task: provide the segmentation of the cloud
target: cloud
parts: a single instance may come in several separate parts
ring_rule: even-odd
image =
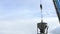
[[[14,17],[18,17],[22,18],[23,17],[28,17],[26,18],[31,17],[33,16],[34,17],[38,17],[38,19],[41,15],[40,6],[40,0],[8,0],[2,1],[0,0],[1,1],[0,6],[1,4],[0,13],[0,18],[6,18],[10,17],[10,18]],[[47,1],[49,0],[44,0],[43,2],[42,0],[43,6],[43,13],[44,17],[56,17],[56,12],[54,8],[54,6],[52,2],[52,0]],[[51,4],[51,5],[50,6],[50,4]],[[17,6],[16,7],[16,5],[17,5]],[[21,7],[21,5],[22,5],[22,6]]]
[[[60,27],[56,27],[53,31],[52,29],[52,34],[60,34]]]
[[[0,32],[4,34],[36,34],[37,32],[37,23],[41,22],[40,21],[40,19],[38,18],[32,18],[30,19],[21,19],[9,20],[0,20]],[[48,23],[49,28],[49,32],[51,32],[55,27],[59,26],[58,21],[59,20],[55,17],[50,17],[52,18],[46,18],[45,17],[44,22]],[[52,19],[52,20],[51,21],[51,19]],[[54,25],[53,26],[53,24],[54,24]]]
[[[40,5],[39,7],[40,3],[40,0],[0,0],[0,6],[1,4],[0,8],[1,6],[0,11],[0,34],[36,34],[37,32],[36,28],[37,30],[37,23],[40,22],[41,12],[40,11],[40,7],[39,9]],[[57,18],[56,15],[53,5],[51,0],[44,0],[43,3],[43,12],[44,18],[43,18],[45,23],[46,21],[50,27],[49,26],[50,31],[49,32],[51,31],[51,28],[54,29],[54,27],[59,26],[58,23],[59,23]],[[51,3],[52,5],[53,6],[50,5]],[[47,3],[46,4],[46,2],[47,2]],[[50,2],[50,3],[49,4],[49,2]],[[45,18],[45,16],[46,16],[46,17]],[[54,25],[53,26],[53,24],[54,24]]]

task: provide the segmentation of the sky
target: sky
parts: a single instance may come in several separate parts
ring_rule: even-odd
[[[39,23],[41,19],[41,15],[40,4],[40,0],[0,0],[0,34],[37,34],[37,23]],[[52,32],[55,28],[60,26],[59,23],[59,22],[56,12],[55,8],[53,4],[52,0],[42,0],[43,10],[42,8],[43,14],[43,18],[44,22],[47,22],[49,27],[49,34],[53,33]]]

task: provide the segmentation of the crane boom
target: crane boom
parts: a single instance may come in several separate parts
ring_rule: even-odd
[[[59,19],[59,23],[60,21],[60,0],[53,0],[54,5],[56,10],[57,15]]]

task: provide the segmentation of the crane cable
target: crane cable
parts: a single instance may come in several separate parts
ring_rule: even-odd
[[[41,21],[43,24],[43,19],[42,8],[42,0],[40,0],[40,4],[41,14]]]

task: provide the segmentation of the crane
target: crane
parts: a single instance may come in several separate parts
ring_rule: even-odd
[[[43,14],[42,8],[43,10],[42,1],[43,0],[39,1],[42,3],[40,3],[41,15],[41,22],[39,23],[37,23],[37,34],[48,34],[48,27],[47,23],[43,21],[43,16],[42,12]],[[53,0],[53,1],[56,11],[59,21],[60,23],[60,0]],[[39,33],[38,31],[39,29]]]
[[[42,8],[42,3],[40,3],[41,15],[41,22],[39,23],[37,23],[37,34],[48,34],[48,27],[46,22],[43,22],[43,13],[42,15],[43,11],[42,13],[43,6]],[[42,1],[43,0],[39,1],[42,2]],[[38,31],[39,28],[39,33]]]

